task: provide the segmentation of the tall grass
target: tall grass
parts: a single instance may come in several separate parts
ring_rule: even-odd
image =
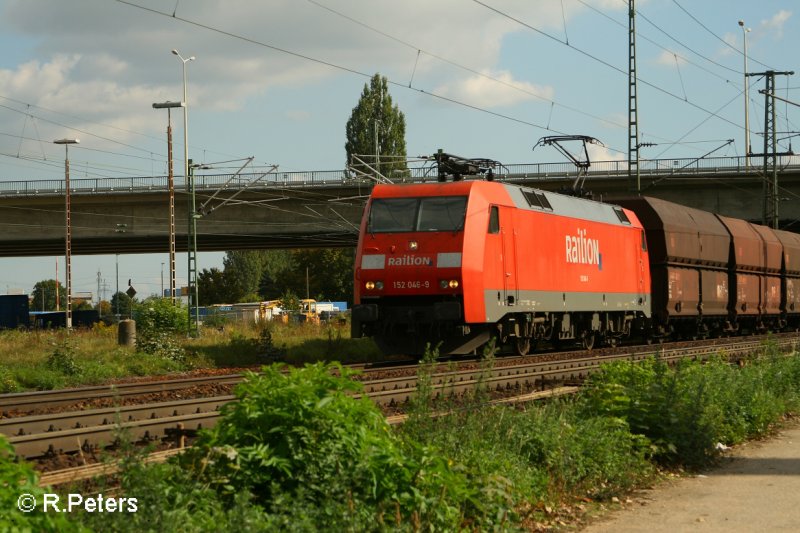
[[[349,329],[337,325],[291,324],[270,323],[265,326],[249,323],[227,324],[224,329],[204,328],[199,338],[188,338],[182,334],[163,331],[154,320],[144,320],[136,349],[117,345],[117,327],[98,325],[88,330],[75,330],[68,334],[63,330],[0,330],[0,393],[37,389],[41,390],[100,383],[133,376],[144,376],[208,368],[227,368],[256,367],[278,360],[297,365],[317,361],[364,362],[380,359],[380,353],[370,339],[349,339]]]

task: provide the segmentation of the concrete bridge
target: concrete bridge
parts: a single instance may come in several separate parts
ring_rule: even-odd
[[[247,174],[222,187],[231,175],[196,175],[195,180],[197,207],[204,205],[204,215],[197,219],[198,251],[246,249],[353,246],[357,239],[357,229],[366,200],[374,183],[367,179],[354,179],[346,171],[271,172],[253,185]],[[160,252],[169,250],[169,219],[167,178],[161,177],[70,179],[72,238],[72,255]],[[763,173],[755,158],[748,168],[742,158],[708,158],[697,160],[649,160],[640,162],[642,194],[756,222],[761,222]],[[0,257],[63,255],[65,232],[65,195],[63,180],[0,182]],[[555,191],[573,183],[576,169],[569,163],[508,165],[506,175],[496,174],[495,179]],[[779,173],[779,216],[782,228],[800,231],[800,159],[793,157],[784,161]],[[595,198],[609,201],[631,194],[625,161],[593,163],[583,188],[594,192]],[[176,184],[175,221],[177,251],[187,250],[188,198],[183,178],[179,177]],[[417,168],[404,181],[427,182],[437,181],[435,169]]]

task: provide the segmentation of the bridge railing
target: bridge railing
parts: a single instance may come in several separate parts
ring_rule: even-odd
[[[242,175],[231,180],[232,174],[198,174],[194,176],[196,190],[215,190],[223,187],[234,190],[246,187],[256,189],[301,188],[322,186],[351,185],[358,183],[371,184],[371,180],[363,178],[356,179],[346,170],[331,171],[275,172],[262,175],[255,173]],[[699,159],[665,159],[639,160],[640,175],[647,176],[735,174],[745,175],[762,172],[761,159],[751,156],[749,168],[744,157],[708,157]],[[162,192],[167,190],[167,177],[163,176],[141,177],[97,178],[73,178],[70,182],[71,194],[100,194]],[[576,176],[576,168],[570,162],[548,163],[508,164],[502,172],[496,174],[497,179],[507,179],[538,181],[569,178]],[[64,196],[64,180],[45,180],[15,181],[0,181],[0,197],[29,196]],[[593,162],[588,173],[590,178],[618,177],[627,176],[628,162],[624,160]],[[436,170],[430,166],[410,168],[406,176],[393,176],[394,181],[419,182],[437,181]],[[781,170],[800,170],[800,156],[783,156],[778,159]],[[176,191],[183,192],[186,186],[184,176],[176,176],[175,181]],[[255,177],[260,179],[251,184]]]

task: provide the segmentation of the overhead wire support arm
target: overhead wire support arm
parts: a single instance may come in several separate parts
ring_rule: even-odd
[[[208,209],[208,206],[232,181],[236,179],[247,166],[253,162],[254,156],[247,158],[245,163],[222,185],[198,208],[198,216],[205,216],[231,202],[242,193],[260,181],[269,174],[274,172],[278,169],[278,165],[272,164],[268,170],[262,173],[257,177],[248,182],[245,186],[240,188],[233,194],[224,200],[219,204]]]
[[[758,91],[760,94],[764,94],[764,95],[778,100],[794,106],[800,107],[800,103],[789,100],[785,98],[779,96],[773,93],[767,93],[766,90],[762,89]]]
[[[347,166],[347,171],[351,172],[356,178],[370,179],[378,183],[389,184],[393,183],[389,178],[382,174],[379,170],[369,163],[365,161],[358,155],[352,153],[351,157],[351,161]],[[367,170],[364,170],[358,167],[362,167]],[[371,155],[367,157],[375,157]]]
[[[735,142],[735,139],[728,139],[721,145],[690,161],[681,167],[677,169],[673,170],[673,174],[688,167],[692,165],[725,147]],[[652,187],[658,183],[668,178],[668,176],[665,176],[658,179],[653,180],[648,186],[642,190],[646,190]],[[648,144],[646,143],[642,143],[642,147]]]

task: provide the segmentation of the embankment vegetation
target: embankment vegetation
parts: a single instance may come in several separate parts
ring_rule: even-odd
[[[0,330],[0,393],[19,392],[27,390],[44,390],[85,385],[95,385],[126,378],[211,369],[258,367],[278,360],[297,365],[316,361],[364,362],[381,358],[378,349],[369,339],[349,339],[349,325],[334,321],[326,324],[269,322],[260,324],[242,322],[220,321],[203,327],[200,337],[190,338],[185,334],[188,317],[186,308],[174,307],[167,299],[150,299],[138,304],[134,311],[137,333],[136,347],[118,346],[117,341],[117,328],[99,323],[92,329],[76,329],[68,334],[64,329]]]
[[[713,464],[719,453],[718,443],[729,445],[766,434],[786,415],[800,408],[800,357],[784,357],[768,345],[740,368],[719,357],[705,362],[686,361],[672,368],[656,358],[641,364],[619,363],[606,366],[575,397],[515,408],[490,405],[482,385],[461,399],[439,399],[430,383],[431,361],[421,367],[420,395],[412,402],[409,421],[397,429],[389,426],[372,403],[352,396],[360,387],[341,366],[320,363],[286,371],[276,364],[237,387],[238,402],[228,405],[218,425],[202,434],[190,450],[165,465],[146,465],[132,452],[119,479],[121,493],[139,499],[137,514],[73,513],[67,517],[74,528],[123,531],[195,531],[218,530],[257,531],[390,531],[517,530],[536,529],[576,520],[598,502],[606,502],[652,482],[665,469],[697,469]],[[14,514],[6,525],[54,530],[65,515]],[[7,450],[2,459],[4,501],[12,502],[21,491]],[[35,481],[25,469],[24,479]],[[491,369],[491,356],[483,364]]]

